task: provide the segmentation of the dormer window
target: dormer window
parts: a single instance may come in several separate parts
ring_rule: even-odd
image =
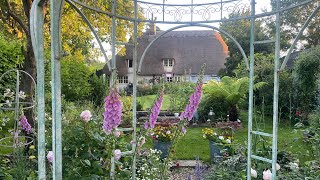
[[[168,59],[163,59],[163,63],[164,67],[173,67],[174,63],[174,59],[172,58],[166,58]]]
[[[131,59],[127,59],[128,68],[132,68],[133,66],[133,60]]]

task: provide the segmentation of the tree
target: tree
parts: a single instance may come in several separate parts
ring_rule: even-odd
[[[245,98],[247,93],[248,93],[249,82],[249,78],[248,77],[244,77],[239,79],[226,76],[224,76],[221,80],[220,82],[214,80],[210,81],[205,85],[204,86],[204,94],[206,94],[209,96],[213,96],[223,98],[228,105],[229,107],[229,120],[232,121],[237,121],[238,117],[238,104]],[[262,87],[267,83],[264,82],[259,82],[254,85],[254,89],[256,90]]]
[[[274,93],[273,95],[274,81],[274,54],[268,54],[256,53],[254,56],[255,61],[254,62],[254,73],[256,82],[267,82],[259,91],[254,92],[255,107],[261,108],[262,104],[264,104],[264,112],[260,112],[272,115],[273,111],[273,99]],[[294,108],[294,89],[292,79],[293,79],[292,75],[291,70],[287,70],[280,73],[279,78],[280,83],[279,84],[279,109],[281,109],[281,117],[287,119],[290,114],[290,109]],[[238,78],[244,77],[248,77],[248,71],[246,70],[245,63],[242,61],[234,71]]]
[[[281,14],[281,32],[283,41],[282,42],[282,49],[286,49],[290,43],[291,39],[295,38],[301,28],[306,20],[312,12],[317,6],[319,4],[320,0],[315,0],[306,5],[286,11]],[[306,30],[301,39],[305,41],[302,45],[306,48],[312,47],[320,44],[320,38],[319,40],[320,32],[320,26],[319,28],[320,21],[320,17],[319,19],[320,12],[318,12],[317,16],[313,18]],[[280,8],[283,8],[300,3],[302,0],[280,0]],[[273,10],[277,9],[276,8],[276,0],[271,0],[271,5]],[[269,28],[274,32],[274,24],[268,23]]]
[[[234,37],[239,43],[247,56],[250,52],[250,32],[251,24],[249,20],[238,20],[236,21],[232,21],[224,22],[220,24],[220,29],[224,30]],[[231,39],[225,38],[225,42],[227,43],[229,50],[229,58],[227,58],[227,62],[225,64],[226,68],[218,73],[221,75],[234,76],[233,71],[237,66],[243,59],[242,55],[240,51],[236,45]],[[262,21],[256,20],[255,25],[255,40],[257,41],[262,40],[266,40],[270,39],[262,25]],[[270,44],[260,44],[255,46],[255,52],[266,53],[271,53],[272,51]],[[250,16],[250,9],[245,9],[241,11],[232,12],[228,17],[232,18],[244,16]]]
[[[25,45],[22,49],[24,57],[23,69],[35,78],[36,74],[36,65],[31,42],[30,29],[30,12],[33,1],[31,0],[13,0],[9,2],[8,0],[0,0],[0,27],[4,27],[7,32],[12,34],[24,42]],[[62,29],[62,45],[63,49],[73,56],[75,60],[84,60],[88,57],[90,49],[93,47],[93,39],[90,30],[78,14],[71,8],[69,4],[65,3],[65,6],[63,10],[62,23],[61,25]],[[107,42],[110,42],[111,22],[111,18],[86,9],[83,9],[84,12],[87,17],[92,23],[95,28],[99,30],[98,33],[102,39]],[[133,23],[117,19],[117,27],[116,31],[118,41],[126,41],[126,35],[133,31]],[[133,15],[133,2],[128,0],[119,0],[118,3],[117,13],[125,16],[132,17]],[[34,88],[29,78],[23,77],[22,90],[30,97],[32,97]],[[111,1],[105,1],[100,0],[96,1],[87,1],[88,4],[100,7],[104,10],[111,12]],[[50,45],[49,26],[45,23],[45,50]],[[47,15],[47,7],[45,2],[44,8],[45,22],[49,21],[51,15]],[[33,117],[32,110],[25,112],[28,120],[33,121]],[[138,25],[141,32],[143,25],[142,23]]]
[[[315,109],[318,103],[317,101],[319,97],[319,80],[320,70],[319,72],[320,64],[320,46],[318,46],[308,50],[301,54],[295,62],[293,71],[294,77],[294,85],[296,89],[297,100],[299,103],[300,110],[302,113],[304,119],[306,119],[311,112]]]

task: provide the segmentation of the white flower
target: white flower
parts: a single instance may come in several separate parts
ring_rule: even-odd
[[[5,101],[8,106],[11,107],[12,105],[10,101],[8,100]]]
[[[294,163],[290,162],[289,165],[290,169],[294,171],[299,169],[299,165],[296,163]]]
[[[230,139],[226,139],[226,142],[230,144],[231,144],[231,140]]]
[[[276,169],[277,171],[280,170],[281,166],[277,163],[276,165]]]
[[[25,92],[21,91],[19,93],[19,98],[24,99],[26,98]]]
[[[207,135],[203,134],[203,138],[206,138],[206,136]]]
[[[238,121],[236,122],[241,123],[241,120],[239,119],[236,120]]]
[[[224,140],[224,137],[223,136],[219,136],[219,138],[220,140]]]
[[[218,133],[214,133],[215,137],[217,134]]]
[[[255,178],[257,178],[257,171],[251,168],[251,176]]]
[[[271,180],[272,178],[272,174],[270,170],[269,169],[263,172],[263,180]]]

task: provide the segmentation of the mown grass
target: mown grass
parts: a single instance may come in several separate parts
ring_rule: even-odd
[[[209,152],[209,144],[208,140],[203,138],[202,133],[202,129],[205,127],[195,127],[191,128],[188,128],[187,134],[183,137],[180,138],[176,146],[175,153],[173,153],[173,159],[194,160],[198,155],[201,160],[209,161],[210,157]],[[289,152],[296,156],[301,162],[311,160],[306,151],[306,145],[303,141],[303,135],[302,130],[296,130],[285,124],[280,123],[278,129],[278,151],[284,151]],[[246,147],[247,145],[247,138],[248,134],[247,123],[247,112],[242,112],[241,116],[243,128],[234,132],[234,144],[240,144]],[[272,133],[272,120],[269,116],[265,120],[265,128],[263,132]],[[152,147],[152,142],[149,138],[147,145],[148,149]],[[265,138],[270,146],[271,147],[272,138]],[[261,142],[260,145],[261,148]]]
[[[177,144],[175,153],[173,155],[174,159],[185,159],[194,160],[198,155],[201,160],[209,161],[210,158],[209,153],[209,144],[208,140],[204,139],[202,135],[202,129],[205,127],[195,127],[191,128],[188,128],[188,132],[185,136],[180,138]],[[309,147],[303,141],[303,129],[293,129],[287,122],[280,121],[278,128],[278,151],[284,151],[289,152],[293,154],[302,162],[306,161],[311,160],[307,152]],[[240,144],[246,147],[247,146],[248,132],[247,126],[248,124],[248,114],[245,110],[240,113],[240,118],[242,121],[242,128],[234,132],[234,144]],[[150,96],[137,97],[139,102],[143,103],[143,109],[151,108],[154,102],[155,95],[148,95]],[[260,125],[259,129],[264,132],[272,134],[272,117],[266,116],[264,120],[264,125]],[[161,109],[166,111],[169,107],[170,103],[168,95],[165,95],[163,105]],[[271,147],[272,139],[267,137],[268,138],[264,138]],[[147,143],[147,147],[152,148],[152,141],[149,139]],[[253,124],[253,129],[255,130],[258,128],[254,119]],[[262,144],[263,143],[259,143],[257,148],[261,148]],[[259,136],[258,141],[262,139]]]
[[[148,95],[146,96],[138,97],[137,100],[142,104],[143,110],[151,109],[153,106],[156,96],[157,95]],[[168,110],[170,105],[169,95],[164,95],[163,102],[161,109],[162,110]]]

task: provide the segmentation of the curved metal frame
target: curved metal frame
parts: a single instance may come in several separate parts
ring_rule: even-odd
[[[108,67],[109,71],[111,71],[111,67],[110,63],[106,54],[106,52],[102,44],[101,40],[91,24],[87,18],[84,14],[74,3],[69,0],[64,0],[71,5],[71,7],[75,9],[79,14],[88,26],[93,34],[96,40],[103,55],[105,59],[105,61]]]
[[[279,71],[283,69],[287,61],[287,57],[279,70],[279,62],[280,37],[279,30],[280,22],[279,24],[280,13],[312,2],[314,0],[307,0],[291,6],[280,9],[280,0],[277,1],[277,9],[273,11],[259,14],[255,14],[255,0],[251,0],[251,16],[238,17],[227,19],[222,18],[223,5],[227,3],[237,2],[242,0],[221,0],[219,11],[213,10],[213,13],[220,13],[220,19],[216,20],[193,21],[193,14],[196,6],[207,6],[219,4],[219,2],[202,4],[193,4],[193,0],[191,0],[191,4],[166,4],[150,3],[138,0],[133,0],[134,6],[134,17],[127,17],[116,14],[116,0],[112,0],[112,12],[107,12],[97,8],[88,5],[77,0],[66,0],[80,15],[87,24],[97,40],[100,48],[102,51],[109,69],[115,71],[115,33],[116,19],[126,20],[134,23],[134,30],[133,47],[134,45],[133,66],[134,70],[133,105],[134,116],[133,119],[134,129],[133,138],[136,139],[136,118],[135,114],[136,110],[136,96],[137,66],[137,24],[141,22],[149,22],[181,25],[167,30],[163,35],[173,30],[190,26],[197,26],[210,28],[221,32],[233,40],[240,50],[245,60],[247,68],[250,72],[249,103],[248,132],[248,147],[251,147],[252,119],[253,102],[254,50],[254,19],[272,15],[276,15],[277,32],[276,37],[274,83],[274,90],[273,143],[276,142],[273,147],[272,166],[272,170],[275,172],[275,163],[277,155],[277,147],[276,143],[277,137],[277,116],[279,81]],[[60,25],[63,2],[63,0],[50,0],[51,6],[51,57],[52,65],[51,69],[52,73],[52,126],[54,159],[53,164],[53,179],[62,179],[62,157],[61,134],[61,84],[60,69],[61,47],[61,30]],[[37,63],[37,90],[38,136],[38,173],[41,180],[46,178],[45,171],[45,142],[44,109],[45,105],[44,96],[44,66],[43,33],[43,6],[44,0],[35,0],[32,5],[30,22],[32,42]],[[85,8],[110,16],[112,19],[112,58],[110,65],[100,40],[87,18],[75,4],[77,4]],[[201,23],[214,23],[240,20],[247,19],[251,21],[250,54],[250,65],[247,57],[239,43],[230,34],[213,26]],[[162,7],[163,20],[160,21],[138,18],[138,3],[153,5]],[[165,11],[165,7],[173,7],[177,6],[190,8],[190,12],[185,12],[191,15],[190,21],[169,21],[164,19]],[[288,52],[288,57],[303,31],[307,26],[320,8],[318,7],[308,19],[299,33]],[[140,72],[145,54],[150,47],[161,35],[150,43],[144,52],[138,67]],[[251,179],[250,175],[251,161],[248,159],[247,179]],[[133,170],[133,180],[135,177],[135,157],[134,155]],[[248,157],[251,158],[251,148],[248,148]],[[273,179],[276,179],[276,173],[273,174]],[[264,158],[257,159],[262,160],[269,162]],[[259,133],[262,135],[269,135],[266,133]],[[211,13],[207,8],[206,13]]]
[[[174,30],[179,29],[186,27],[194,26],[203,27],[209,28],[220,32],[227,36],[228,37],[234,42],[239,49],[244,59],[247,70],[249,70],[249,66],[248,59],[244,51],[241,46],[235,38],[225,31],[216,27],[210,25],[202,24],[190,24],[188,25],[182,25],[171,28],[165,31],[160,35],[158,36],[150,42],[144,51],[140,59],[140,60],[138,68],[138,73],[142,72],[141,71],[141,67],[144,60],[144,58],[146,54],[149,49],[153,44],[155,42],[164,35]]]

